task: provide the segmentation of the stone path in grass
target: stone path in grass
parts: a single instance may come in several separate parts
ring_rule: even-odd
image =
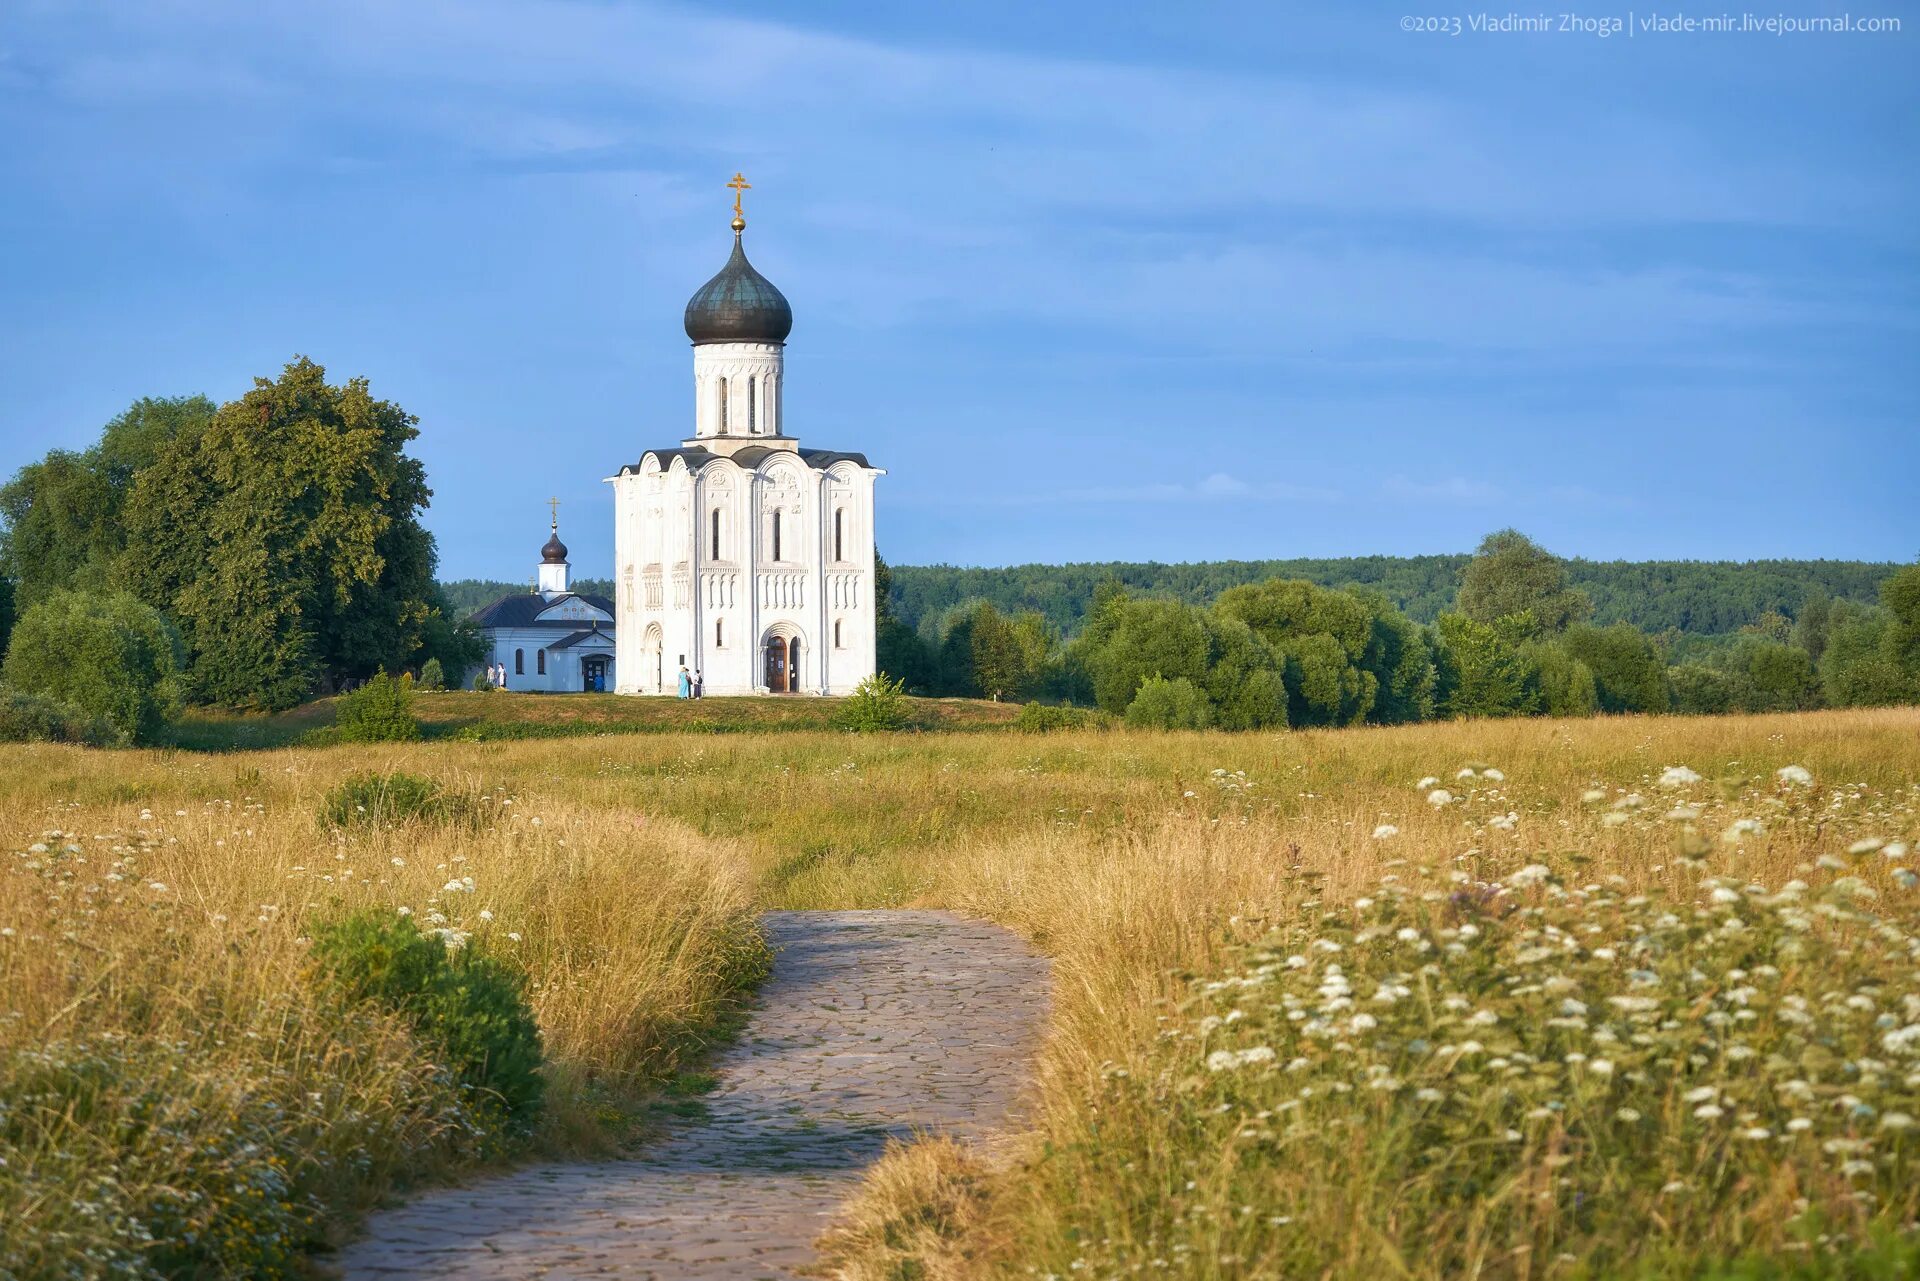
[[[1048,1001],[1049,964],[1002,928],[929,911],[771,912],[762,921],[778,957],[742,1038],[719,1061],[720,1084],[707,1098],[708,1115],[649,1145],[634,1159],[533,1167],[464,1187],[432,1191],[370,1219],[364,1237],[337,1255],[334,1267],[351,1280],[398,1277],[727,1279],[792,1278],[814,1258],[812,1244],[889,1139],[929,1129],[978,1138],[1006,1124],[1024,1085]]]

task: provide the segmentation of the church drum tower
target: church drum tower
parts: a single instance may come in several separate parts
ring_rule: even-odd
[[[674,694],[681,667],[702,673],[706,693],[847,693],[876,670],[874,579],[873,485],[882,473],[860,454],[803,448],[786,429],[783,351],[794,320],[786,297],[749,263],[743,247],[742,177],[736,173],[732,251],[724,267],[688,301],[683,321],[694,355],[694,430],[677,447],[652,449],[608,479],[616,494],[616,670],[621,693]]]

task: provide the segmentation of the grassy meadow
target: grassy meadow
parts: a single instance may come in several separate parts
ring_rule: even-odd
[[[1055,957],[1054,1009],[1027,1132],[986,1154],[931,1140],[888,1156],[827,1246],[843,1276],[1548,1276],[1824,1275],[1912,1266],[1920,1087],[1920,909],[1908,849],[1920,833],[1920,711],[1904,709],[1748,717],[1503,721],[1271,734],[685,732],[220,752],[0,749],[0,1268],[28,1276],[277,1275],[393,1186],[498,1159],[503,1152],[401,1022],[323,999],[305,949],[315,922],[347,909],[404,910],[524,966],[550,1062],[543,1150],[596,1152],[622,1144],[728,1023],[765,961],[750,922],[759,909],[937,905],[1006,923]],[[332,828],[316,817],[342,779],[361,770],[415,772],[465,800],[462,820]],[[182,1253],[181,1236],[233,1242],[216,1255]],[[492,708],[562,701],[475,694]]]

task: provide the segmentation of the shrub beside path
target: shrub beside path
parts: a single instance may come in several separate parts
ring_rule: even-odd
[[[365,1236],[338,1255],[337,1267],[350,1280],[405,1277],[542,1278],[788,1278],[814,1259],[813,1243],[889,1139],[928,1129],[978,1139],[1005,1125],[1018,1100],[1046,1013],[1049,965],[1009,931],[935,911],[770,912],[762,920],[778,958],[744,1034],[722,1057],[707,1117],[655,1142],[634,1159],[538,1166],[464,1187],[432,1191],[370,1219]]]

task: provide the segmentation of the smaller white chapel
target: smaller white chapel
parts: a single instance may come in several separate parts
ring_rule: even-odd
[[[487,666],[505,670],[504,687],[509,690],[553,692],[604,692],[614,687],[614,603],[602,596],[571,591],[568,550],[557,534],[557,500],[550,535],[542,549],[535,589],[502,597],[475,612],[471,621],[488,646]]]
[[[860,454],[804,447],[788,430],[783,352],[794,321],[788,300],[746,260],[742,239],[745,223],[740,196],[749,184],[735,174],[731,254],[721,271],[694,293],[684,312],[684,329],[693,346],[694,431],[673,447],[651,449],[609,479],[615,494],[617,689],[621,693],[675,694],[681,668],[700,673],[709,694],[787,693],[846,694],[876,670],[873,503],[875,479],[884,473]]]

